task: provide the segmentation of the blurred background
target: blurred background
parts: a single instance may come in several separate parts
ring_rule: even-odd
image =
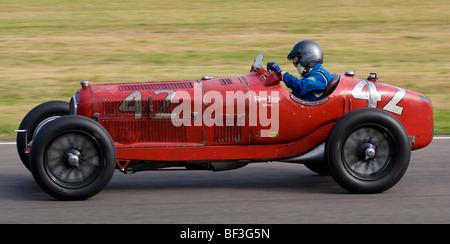
[[[207,74],[216,78],[247,74],[254,59],[260,53],[265,56],[265,61],[276,61],[285,71],[296,73],[295,67],[285,58],[294,44],[303,39],[313,39],[320,43],[324,52],[324,66],[332,73],[343,73],[348,70],[355,70],[359,78],[366,78],[370,72],[377,72],[381,81],[414,90],[426,95],[433,101],[435,121],[435,134],[450,134],[450,73],[450,2],[446,0],[400,0],[394,1],[348,0],[312,1],[284,0],[280,1],[246,0],[225,1],[221,0],[169,0],[163,1],[139,0],[0,0],[0,140],[12,140],[16,137],[14,132],[27,112],[40,103],[51,100],[68,100],[80,88],[79,81],[89,80],[92,84],[197,79]]]

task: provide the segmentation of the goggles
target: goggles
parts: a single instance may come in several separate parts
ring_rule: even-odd
[[[297,66],[300,62],[300,60],[301,56],[296,56],[291,59],[289,60],[292,61],[294,66],[297,67]]]

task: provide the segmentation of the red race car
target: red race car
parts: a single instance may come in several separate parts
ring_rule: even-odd
[[[249,73],[243,76],[217,79],[206,76],[199,80],[93,85],[85,80],[70,102],[50,101],[37,106],[26,115],[17,131],[17,145],[19,156],[41,188],[55,198],[69,200],[86,199],[98,193],[107,185],[116,169],[124,173],[173,167],[196,170],[201,169],[215,171],[235,169],[253,162],[271,161],[301,163],[313,171],[322,175],[331,175],[336,182],[348,191],[355,193],[376,193],[385,191],[393,186],[402,178],[408,167],[412,150],[423,148],[431,143],[433,136],[433,113],[430,99],[419,93],[378,81],[374,72],[366,79],[354,77],[355,73],[333,74],[334,78],[328,85],[321,100],[313,102],[301,100],[294,96],[280,84],[282,75],[275,72],[271,73],[262,67],[263,56],[259,55],[254,62]]]

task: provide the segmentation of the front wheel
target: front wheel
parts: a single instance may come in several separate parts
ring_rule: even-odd
[[[116,161],[116,154],[113,141],[108,133],[100,124],[86,117],[73,115],[69,115],[60,118],[48,123],[41,128],[42,132],[36,135],[30,151],[30,163],[31,171],[35,180],[42,189],[50,195],[61,200],[82,200],[93,196],[102,190],[110,180],[114,172]]]
[[[335,181],[345,189],[353,193],[377,193],[385,191],[394,186],[402,177],[408,168],[411,152],[411,145],[406,131],[401,123],[392,115],[384,111],[372,108],[365,108],[350,112],[342,117],[334,126],[327,140],[325,152],[331,174]]]

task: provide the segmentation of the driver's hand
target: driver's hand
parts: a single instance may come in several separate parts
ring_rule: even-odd
[[[283,71],[279,66],[277,63],[273,62],[268,62],[267,65],[268,70],[272,72],[273,71],[277,72],[281,72]]]

